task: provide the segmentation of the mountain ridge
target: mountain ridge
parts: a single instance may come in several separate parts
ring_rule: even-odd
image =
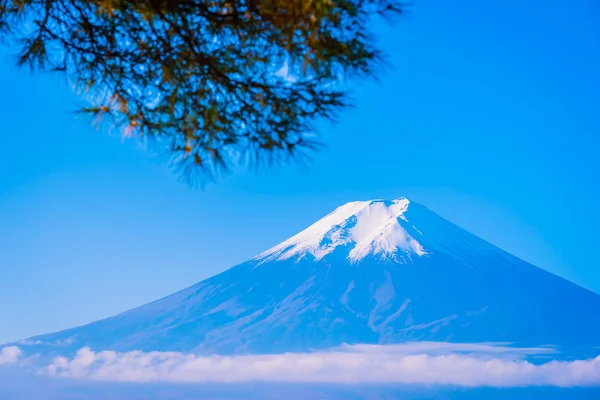
[[[96,349],[184,351],[227,354],[301,351],[335,346],[345,343],[385,344],[413,340],[476,342],[502,341],[528,345],[599,346],[600,325],[587,310],[600,310],[600,296],[517,258],[435,214],[424,206],[404,198],[393,200],[373,200],[347,203],[294,236],[247,261],[167,297],[106,319],[58,333],[31,338],[32,346],[49,351],[72,351],[88,345]]]

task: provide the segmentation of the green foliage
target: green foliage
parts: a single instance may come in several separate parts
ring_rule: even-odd
[[[392,0],[217,0],[176,1],[154,0],[0,0],[0,38],[20,46],[19,64],[36,70],[61,72],[74,81],[76,86],[91,102],[83,111],[100,121],[106,118],[125,133],[145,139],[152,138],[167,148],[175,163],[188,178],[199,175],[210,177],[244,161],[263,162],[287,159],[315,146],[313,122],[318,119],[333,119],[340,109],[349,104],[341,82],[350,75],[368,76],[374,74],[382,58],[370,34],[371,16],[378,14],[387,18],[401,13],[400,2]]]

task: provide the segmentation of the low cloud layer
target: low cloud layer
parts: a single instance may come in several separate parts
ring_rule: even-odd
[[[550,357],[553,349],[543,348],[520,349],[504,345],[480,344],[454,344],[421,342],[387,346],[367,345],[347,346],[326,351],[307,353],[291,353],[275,355],[219,356],[202,356],[173,352],[143,352],[137,351],[122,353],[111,351],[95,352],[88,348],[81,348],[73,358],[58,357],[42,371],[52,376],[89,380],[138,382],[174,382],[189,383],[212,382],[302,382],[351,384],[360,383],[396,383],[400,384],[451,385],[469,387],[559,386],[563,387],[600,385],[600,358],[567,362],[555,361],[533,363],[525,358],[535,356]]]
[[[14,364],[14,363],[18,362],[22,355],[22,351],[18,347],[14,346],[8,346],[0,349],[0,365]]]

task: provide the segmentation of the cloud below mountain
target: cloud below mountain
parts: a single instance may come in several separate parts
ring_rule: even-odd
[[[22,352],[20,348],[15,346],[8,346],[0,349],[0,365],[13,364],[19,361],[20,357],[21,359]]]
[[[41,372],[56,377],[89,380],[131,382],[217,383],[238,382],[292,382],[349,384],[382,383],[434,385],[449,385],[465,387],[501,387],[552,386],[567,387],[600,385],[600,358],[572,361],[548,361],[554,350],[547,348],[517,348],[504,345],[484,344],[458,344],[427,342],[417,342],[397,345],[366,345],[344,346],[321,352],[262,355],[224,356],[201,356],[177,352],[148,352],[134,351],[121,353],[112,351],[95,352],[89,348],[81,348],[73,358],[58,357]],[[531,358],[545,359],[545,362],[533,362]]]

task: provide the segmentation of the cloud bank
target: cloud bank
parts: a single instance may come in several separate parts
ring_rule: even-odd
[[[274,355],[204,356],[174,352],[145,352],[135,351],[123,353],[111,351],[95,352],[89,348],[80,349],[73,358],[58,357],[42,371],[50,376],[89,380],[137,382],[211,383],[257,382],[325,383],[347,384],[378,383],[441,385],[450,385],[466,387],[575,386],[600,386],[600,358],[567,362],[561,361],[548,361],[541,363],[533,363],[525,358],[533,356],[550,356],[553,349],[543,348],[518,349],[504,345],[480,344],[455,344],[420,342],[398,345],[366,345],[346,346],[325,351],[309,353],[290,353]]]
[[[22,355],[22,351],[18,347],[14,346],[8,346],[0,349],[0,365],[14,364],[14,363],[18,362]]]

